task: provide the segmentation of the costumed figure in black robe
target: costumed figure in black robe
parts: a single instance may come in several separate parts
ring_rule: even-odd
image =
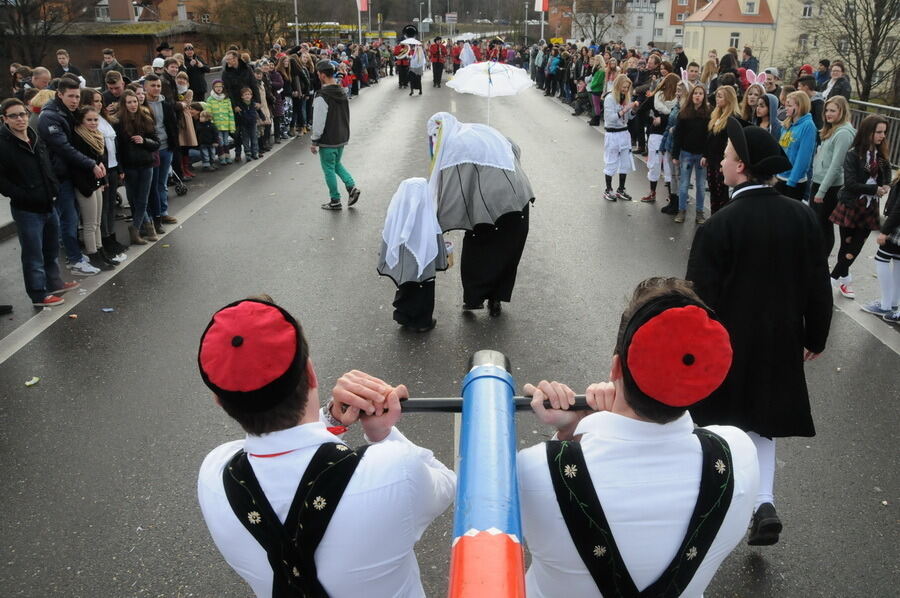
[[[438,220],[443,231],[466,229],[460,260],[461,277],[464,290],[464,310],[483,309],[485,299],[489,304],[490,315],[497,316],[501,313],[501,301],[510,302],[529,227],[529,203],[535,200],[530,183],[519,162],[519,147],[491,126],[474,123],[460,123],[452,114],[441,112],[429,118],[428,127],[432,156],[429,192],[437,206]]]
[[[706,400],[690,408],[692,417],[698,425],[722,424],[736,426],[747,432],[756,444],[760,467],[760,488],[748,542],[753,546],[777,543],[782,526],[774,508],[775,437],[815,436],[803,364],[825,350],[832,314],[832,297],[826,259],[822,250],[822,234],[812,210],[804,204],[783,196],[770,185],[774,174],[790,168],[790,162],[769,132],[756,126],[744,127],[732,117],[727,126],[728,142],[723,163],[724,182],[732,188],[730,201],[697,230],[690,255],[686,278],[694,283],[698,295],[716,312],[730,334],[734,351],[733,365],[724,384]],[[761,284],[778,292],[760,292]]]
[[[393,304],[394,310],[393,319],[401,325],[425,333],[435,327],[437,321],[433,318],[436,270],[447,270],[448,262],[446,248],[433,203],[429,197],[427,183],[424,178],[410,178],[401,182],[389,205],[384,226],[378,270],[379,274],[390,277],[398,287]]]

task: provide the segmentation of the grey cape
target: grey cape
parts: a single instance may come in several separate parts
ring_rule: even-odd
[[[471,230],[478,224],[493,224],[503,215],[515,212],[521,212],[528,202],[534,202],[534,194],[529,180],[519,162],[520,148],[511,141],[515,157],[515,172],[468,163],[446,168],[441,171],[441,183],[438,201],[438,221],[443,231],[460,229]]]
[[[418,277],[418,263],[413,255],[405,245],[401,246],[399,260],[394,268],[388,267],[385,260],[387,249],[386,243],[382,240],[381,249],[377,270],[380,275],[390,277],[397,286],[410,282],[424,282],[435,279],[436,271],[446,270],[448,266],[446,249],[442,235],[437,235],[438,253],[435,259],[423,270],[422,275]]]

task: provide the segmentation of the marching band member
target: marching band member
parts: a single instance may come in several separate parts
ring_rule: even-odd
[[[408,77],[410,57],[410,46],[406,44],[401,43],[396,45],[393,52],[396,70],[398,75],[398,88],[401,89],[408,87]]]
[[[438,36],[429,47],[428,53],[433,72],[433,87],[440,88],[444,66],[448,53],[446,45],[442,42],[442,38]]]
[[[652,278],[640,283],[621,319],[608,382],[589,385],[586,402],[597,413],[571,412],[575,394],[565,384],[543,381],[525,386],[525,393],[533,395],[532,407],[541,421],[558,429],[552,441],[520,451],[517,461],[523,531],[533,560],[525,578],[529,598],[560,597],[562,587],[567,598],[610,596],[701,596],[720,565],[745,534],[760,479],[754,445],[744,432],[731,426],[696,427],[686,408],[703,400],[723,382],[731,365],[732,352],[728,332],[685,280]],[[544,409],[544,399],[549,400],[553,409]]]
[[[409,396],[405,386],[393,386],[362,372],[352,371],[339,378],[326,407],[319,409],[318,382],[301,324],[267,296],[234,302],[216,312],[201,338],[198,360],[201,375],[218,405],[247,432],[246,437],[217,447],[203,460],[198,481],[198,500],[212,538],[229,565],[250,585],[256,596],[415,597],[425,596],[413,547],[429,524],[449,506],[454,496],[456,476],[425,449],[413,444],[394,426],[401,416],[400,399]],[[359,418],[368,444],[353,450],[339,436]]]

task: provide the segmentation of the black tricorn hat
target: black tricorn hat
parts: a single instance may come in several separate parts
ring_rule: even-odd
[[[173,50],[175,49],[171,47],[167,41],[163,41],[159,46],[157,46],[156,50],[157,52],[161,52],[163,50]]]
[[[771,176],[792,169],[792,164],[779,144],[770,133],[761,127],[753,126],[743,127],[735,117],[729,117],[727,125],[727,135],[739,157],[744,163],[750,173],[760,176]]]

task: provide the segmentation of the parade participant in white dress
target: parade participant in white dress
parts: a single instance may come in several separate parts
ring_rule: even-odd
[[[628,128],[628,123],[635,116],[635,112],[640,105],[637,101],[631,102],[632,81],[624,74],[616,77],[612,90],[604,99],[604,171],[606,186],[604,198],[609,201],[631,201],[632,197],[625,191],[627,174],[634,171],[635,167],[631,149],[631,138]],[[618,174],[618,188],[614,192],[612,185],[613,176]]]

